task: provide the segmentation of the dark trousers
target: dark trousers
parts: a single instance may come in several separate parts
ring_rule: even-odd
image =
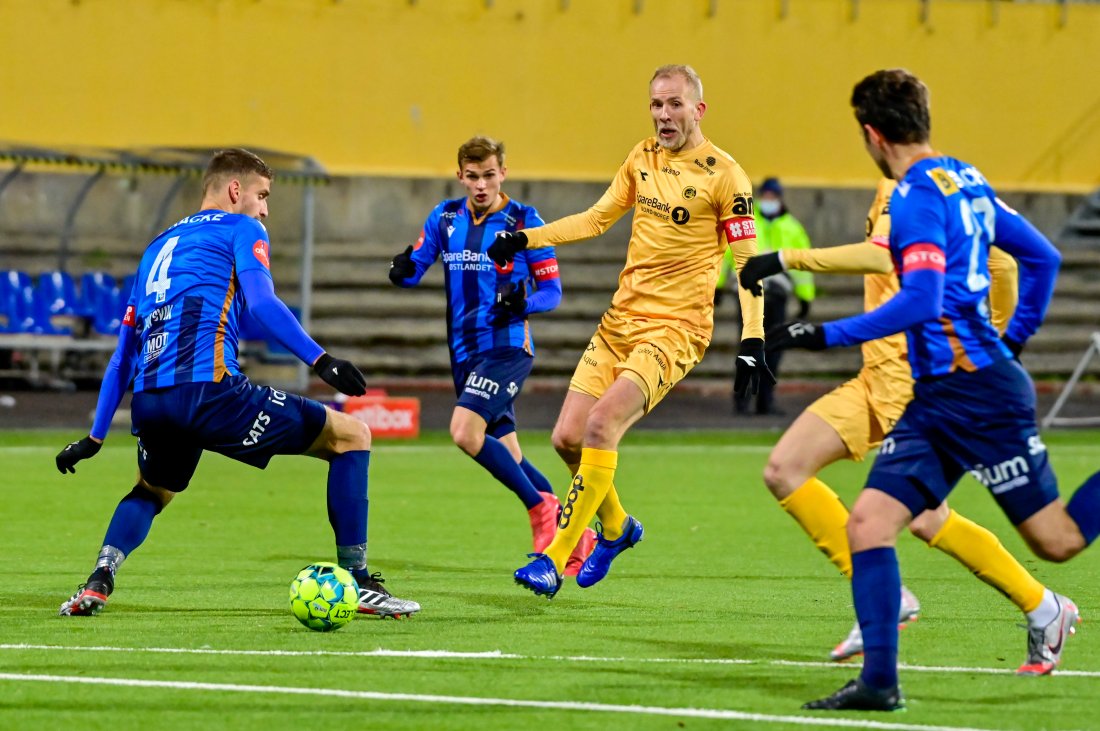
[[[765,332],[786,320],[786,312],[789,295],[783,288],[766,288],[764,294],[763,323]],[[774,385],[762,378],[756,398],[755,411],[759,414],[765,414],[774,410]],[[765,340],[765,360],[772,373],[778,377],[782,351],[767,349]],[[734,396],[735,412],[740,413],[749,413],[752,395],[739,396]]]

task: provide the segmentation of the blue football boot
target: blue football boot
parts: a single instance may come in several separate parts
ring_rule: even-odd
[[[553,598],[562,585],[562,575],[558,573],[553,560],[543,553],[532,553],[527,556],[535,559],[528,564],[516,570],[513,575],[516,583],[529,589],[537,595],[545,596],[549,599]]]
[[[576,578],[578,586],[585,588],[589,587],[597,583],[607,576],[613,560],[623,551],[632,547],[643,539],[644,532],[642,524],[632,516],[628,516],[624,523],[622,536],[614,540],[609,540],[603,536],[602,526],[598,526],[598,533],[596,546],[581,568]]]

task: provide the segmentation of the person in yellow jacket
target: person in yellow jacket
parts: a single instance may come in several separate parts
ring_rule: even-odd
[[[846,533],[849,512],[836,493],[817,476],[823,468],[843,458],[861,462],[869,451],[881,444],[913,396],[913,380],[907,361],[908,346],[904,332],[862,344],[863,366],[858,375],[811,404],[782,436],[769,457],[764,474],[765,485],[840,572],[851,578],[851,559]],[[740,272],[740,285],[752,291],[763,278],[784,270],[865,275],[864,306],[869,312],[898,293],[899,284],[888,249],[890,223],[889,204],[896,182],[883,178],[868,216],[865,242],[819,249],[765,254],[749,260]],[[1039,609],[1050,591],[1019,563],[992,532],[950,509],[945,501],[936,509],[923,512],[910,522],[911,533],[958,560],[980,579],[1000,591],[1027,615]],[[1017,305],[1017,266],[1013,257],[993,247],[989,257],[991,283],[989,299],[992,325],[1003,332]],[[862,653],[864,640],[858,622],[846,638],[831,651],[831,659],[841,661]],[[916,618],[921,608],[915,596],[904,586],[898,621],[902,625]],[[1035,674],[1027,660],[1018,673]],[[1029,658],[1033,653],[1029,634]]]
[[[769,177],[757,188],[754,214],[759,254],[781,251],[809,249],[811,245],[809,237],[801,223],[790,212],[785,205],[783,188],[778,178]],[[806,318],[816,294],[812,272],[792,270],[768,277],[763,282],[764,325],[766,330],[787,321],[787,306],[792,293],[799,302],[798,319]],[[756,396],[755,409],[756,414],[783,414],[775,405],[773,383],[762,383]],[[716,293],[716,304],[720,299],[729,273],[733,268],[732,252],[726,251]],[[750,414],[751,398],[749,394],[734,395],[734,413]],[[764,355],[773,374],[777,375],[782,352],[768,349]]]

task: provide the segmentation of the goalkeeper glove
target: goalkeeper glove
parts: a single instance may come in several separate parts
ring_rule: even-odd
[[[392,283],[399,285],[406,279],[416,273],[416,267],[411,258],[413,247],[410,245],[402,252],[393,257],[389,271],[389,277]]]
[[[773,349],[780,350],[795,348],[801,348],[817,351],[827,348],[823,326],[804,321],[796,320],[772,328],[767,334],[770,345]]]
[[[811,301],[809,300],[799,299],[799,307],[798,320],[804,320],[808,316],[811,308]]]
[[[58,469],[63,475],[67,472],[75,474],[75,466],[77,462],[95,456],[103,445],[88,436],[69,444],[56,456],[55,462]]]
[[[741,287],[749,291],[755,296],[762,296],[763,289],[759,281],[765,278],[783,272],[784,268],[778,252],[773,252],[752,257],[742,267],[738,277]]]
[[[507,282],[498,290],[494,306],[495,310],[509,312],[518,317],[524,317],[526,313],[526,289],[524,281],[517,282]]]
[[[487,251],[488,257],[499,266],[504,267],[514,259],[516,253],[527,248],[528,242],[526,234],[521,231],[510,232],[505,231],[497,234],[496,238]]]
[[[346,360],[334,358],[327,353],[323,353],[313,365],[313,370],[324,381],[338,391],[350,396],[363,396],[366,392],[366,383],[365,378],[355,365]]]
[[[774,385],[776,379],[765,362],[764,341],[759,338],[749,338],[742,341],[739,353],[735,362],[735,374],[734,387],[735,395],[740,396],[758,393],[761,380],[765,379]]]

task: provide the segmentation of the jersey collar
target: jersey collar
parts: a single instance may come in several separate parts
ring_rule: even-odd
[[[505,193],[501,192],[498,204],[490,208],[483,214],[479,217],[475,212],[469,198],[466,199],[466,207],[470,215],[473,225],[477,226],[482,224],[486,219],[494,213],[504,209],[510,203],[510,199]]]

